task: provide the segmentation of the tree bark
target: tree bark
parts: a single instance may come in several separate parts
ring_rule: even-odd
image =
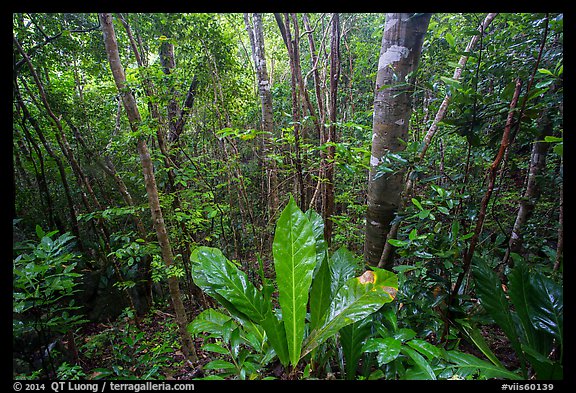
[[[322,199],[322,209],[324,224],[324,237],[328,245],[331,245],[331,240],[333,228],[333,223],[330,218],[334,212],[335,201],[334,176],[334,169],[335,147],[332,143],[336,143],[337,96],[338,90],[338,83],[340,75],[340,27],[339,14],[335,12],[332,16],[330,54],[330,70],[329,85],[330,90],[328,111],[329,121],[325,143],[332,144],[327,147],[325,160],[321,166],[325,169],[322,185],[323,186]]]
[[[262,119],[261,123],[262,129],[265,133],[262,139],[262,148],[268,187],[267,191],[268,197],[268,208],[270,217],[274,217],[279,206],[277,170],[275,160],[269,157],[272,150],[274,130],[273,105],[270,82],[266,62],[262,18],[261,14],[256,13],[252,15],[252,22],[251,24],[249,14],[245,13],[244,16],[245,25],[249,36],[252,49],[252,57],[255,65],[258,88],[261,104]]]
[[[313,116],[318,118],[316,129],[318,142],[321,146],[325,141],[326,110],[323,97],[322,86],[318,65],[320,58],[318,55],[312,34],[313,31],[310,25],[307,15],[303,14],[302,19],[307,33],[311,57],[311,69],[307,75],[307,77],[312,73],[314,84],[316,101],[318,112],[317,110],[318,116],[314,115]],[[320,153],[321,163],[318,173],[318,181],[309,203],[309,208],[314,208],[317,197],[322,187],[322,179],[324,171],[323,164],[325,161],[325,154],[322,150]],[[329,29],[325,29],[325,30],[321,44],[322,46],[328,30]]]
[[[285,12],[283,21],[280,14],[274,14],[287,49],[290,67],[292,107],[292,122],[294,138],[294,164],[296,172],[297,188],[297,192],[299,195],[299,207],[305,211],[306,200],[305,184],[304,186],[300,144],[301,142],[301,97],[302,93],[298,81],[298,74],[300,73],[299,60],[299,49],[298,49],[296,33],[293,38],[290,26],[290,20],[289,15]]]
[[[126,79],[119,55],[111,13],[100,13],[99,18],[101,22],[106,52],[111,70],[118,90],[120,94],[133,132],[138,134],[141,119],[134,96],[126,86]],[[141,163],[145,185],[153,221],[160,247],[163,260],[167,267],[174,265],[174,260],[160,205],[153,166],[148,148],[144,137],[140,135],[137,144],[137,148]],[[192,361],[196,363],[197,359],[194,344],[187,329],[188,322],[181,296],[178,280],[175,276],[169,276],[168,281],[169,289],[176,316],[176,321],[178,325],[181,339],[183,354]]]
[[[550,143],[541,141],[547,136],[552,134],[552,123],[548,112],[545,110],[540,119],[541,132],[534,144],[532,150],[527,178],[526,189],[519,202],[518,212],[513,227],[510,237],[507,250],[503,259],[503,264],[508,264],[511,268],[513,265],[513,261],[510,257],[510,253],[518,253],[522,250],[523,238],[522,230],[525,224],[531,216],[536,202],[540,195],[540,188],[538,184],[538,178],[546,165],[546,158]]]
[[[364,249],[364,258],[369,265],[377,265],[380,259],[391,223],[399,206],[404,182],[404,177],[402,171],[380,176],[378,168],[387,154],[400,152],[405,148],[401,141],[408,141],[408,128],[411,112],[411,85],[414,73],[418,66],[423,40],[432,14],[387,13],[386,17],[376,81],[374,103],[373,132],[368,185],[368,203],[366,219],[366,237]],[[412,80],[406,80],[407,75],[412,75]]]
[[[422,161],[437,130],[439,124],[444,117],[447,111],[451,96],[447,94],[444,98],[437,112],[435,117],[424,138],[422,148],[418,156],[418,162]],[[393,265],[393,246],[387,241],[396,237],[401,224],[401,220],[393,224],[387,236],[386,243],[377,267],[391,269]],[[497,15],[497,13],[489,13],[485,18],[481,25],[478,27],[479,35],[474,35],[464,50],[468,53],[473,50],[479,40],[491,22]],[[403,209],[410,198],[414,184],[410,176],[408,176],[404,189],[401,204],[399,210]],[[469,57],[468,55],[462,55],[454,72],[452,79],[459,80]]]

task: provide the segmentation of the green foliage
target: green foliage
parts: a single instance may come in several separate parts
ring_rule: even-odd
[[[65,333],[83,323],[82,315],[76,311],[79,307],[75,306],[73,296],[77,289],[77,278],[81,275],[75,271],[78,258],[71,250],[72,241],[74,237],[67,233],[53,239],[57,231],[46,233],[37,225],[36,230],[39,241],[23,244],[19,250],[28,251],[19,255],[13,260],[13,310],[15,314],[13,329],[14,335],[18,336],[29,330],[45,330],[52,333]]]
[[[86,375],[80,365],[72,365],[67,362],[63,362],[58,368],[57,373],[57,379],[62,380],[82,380],[86,379]]]
[[[330,270],[320,266],[314,277],[315,266],[319,258],[324,264],[329,258],[321,242],[319,247],[313,227],[320,228],[318,217],[311,213],[303,214],[292,197],[278,220],[273,248],[275,260],[276,284],[279,294],[279,309],[274,309],[271,295],[275,284],[263,278],[264,285],[258,290],[233,263],[227,260],[219,250],[203,247],[195,249],[191,258],[196,284],[228,310],[235,317],[261,326],[266,333],[266,338],[283,365],[296,367],[303,357],[334,336],[344,327],[363,319],[394,299],[397,287],[396,275],[382,269],[372,268],[359,277],[350,277],[344,272],[353,270],[346,251],[337,252]],[[319,298],[310,303],[310,321],[314,321],[314,327],[307,329],[306,314],[311,287]],[[314,227],[308,217],[313,218]],[[326,296],[330,289],[330,297]]]
[[[485,261],[477,259],[473,267],[476,291],[484,309],[502,329],[510,341],[512,346],[516,353],[523,361],[523,369],[524,377],[528,376],[528,370],[524,362],[530,363],[538,379],[561,379],[563,374],[562,360],[563,342],[563,302],[562,287],[557,283],[540,272],[532,270],[523,262],[518,263],[508,275],[509,282],[508,297],[502,288],[498,277]],[[548,358],[553,351],[559,351],[556,359]]]
[[[266,333],[262,327],[248,321],[227,315],[212,309],[208,309],[200,313],[188,327],[192,337],[198,336],[202,333],[206,334],[204,337],[205,343],[202,347],[203,350],[214,353],[218,358],[211,361],[202,368],[206,370],[221,371],[216,375],[221,378],[256,379],[262,377],[259,373],[275,355],[274,351],[266,341]],[[206,378],[213,379],[214,375]]]
[[[83,346],[83,350],[94,355],[102,355],[102,351],[110,351],[109,358],[109,364],[101,364],[90,372],[93,379],[133,380],[138,379],[164,379],[164,373],[172,364],[172,354],[177,346],[176,323],[170,322],[151,337],[146,337],[146,333],[130,323],[123,326],[117,326],[91,337]],[[131,309],[126,309],[120,319],[133,318]]]
[[[378,336],[366,340],[363,346],[363,352],[376,352],[376,362],[378,369],[372,372],[370,378],[434,380],[439,379],[521,379],[520,375],[509,371],[499,364],[499,366],[458,350],[447,350],[428,341],[418,338],[417,333],[409,328],[399,328],[395,309],[387,305],[381,312],[382,323],[376,326]]]
[[[98,269],[113,260],[126,280],[115,285],[132,290],[141,282],[142,263],[151,262],[151,280],[159,284],[172,275],[192,286],[192,275],[229,311],[227,328],[237,329],[242,341],[212,331],[208,348],[235,367],[222,369],[221,377],[260,378],[272,355],[297,369],[304,364],[305,376],[317,377],[341,364],[345,378],[358,378],[355,364],[362,363],[362,378],[378,378],[368,369],[386,349],[364,353],[362,347],[367,338],[387,340],[388,355],[394,362],[399,369],[389,377],[432,377],[426,363],[437,377],[481,377],[476,361],[463,354],[443,355],[442,360],[430,360],[424,352],[390,336],[372,337],[379,322],[374,315],[339,328],[325,326],[335,297],[352,302],[352,295],[364,296],[350,280],[362,274],[361,255],[365,236],[366,176],[369,167],[375,79],[385,14],[341,14],[341,71],[336,102],[336,139],[322,144],[314,118],[304,105],[299,119],[302,168],[308,206],[321,210],[321,156],[333,148],[335,212],[329,219],[334,224],[330,250],[323,236],[323,222],[313,209],[306,212],[297,229],[288,228],[296,212],[287,213],[276,243],[281,253],[292,239],[301,246],[303,265],[295,264],[301,255],[268,255],[277,213],[267,210],[268,157],[277,165],[278,195],[294,192],[296,158],[289,61],[273,14],[263,14],[266,54],[273,98],[275,130],[264,157],[261,108],[242,14],[194,13],[124,13],[147,65],[137,68],[125,28],[115,21],[121,59],[142,116],[139,132],[147,136],[162,208],[176,263],[168,269],[159,255],[158,243],[135,236],[134,217],[152,230],[136,145],[110,72],[96,15],[79,13],[13,13],[13,32],[41,78],[51,109],[64,126],[61,136],[46,112],[28,68],[15,48],[15,79],[30,117],[15,103],[13,115],[14,208],[20,223],[14,233],[14,336],[25,341],[37,327],[54,334],[78,327],[81,321],[74,298],[80,271]],[[384,156],[377,177],[408,169],[414,184],[407,206],[395,218],[402,223],[396,239],[391,239],[398,276],[398,328],[412,329],[419,339],[437,340],[448,312],[457,318],[446,334],[446,348],[453,348],[463,335],[476,345],[495,367],[501,365],[478,329],[485,320],[472,317],[476,305],[469,279],[449,311],[444,305],[456,277],[462,272],[461,259],[469,244],[485,188],[484,176],[497,151],[517,76],[523,80],[526,107],[493,194],[475,256],[493,265],[501,262],[525,182],[532,145],[537,138],[550,145],[545,171],[537,178],[542,192],[523,231],[523,252],[511,255],[515,263],[524,259],[547,278],[557,254],[559,187],[563,178],[563,13],[500,13],[481,37],[477,29],[486,13],[434,13],[427,32],[411,99],[412,115],[404,152]],[[508,275],[509,290],[502,297],[492,275],[481,284],[493,291],[489,307],[512,310],[495,314],[509,334],[519,336],[513,342],[520,359],[539,376],[557,376],[557,358],[547,359],[551,347],[561,352],[564,340],[556,286],[547,279],[530,278],[520,266]],[[300,63],[307,96],[316,111],[313,68],[325,76],[328,14],[308,13],[311,31],[300,30]],[[63,149],[63,135],[103,209],[94,211],[91,196],[73,181],[78,174]],[[423,138],[446,95],[451,99],[425,158],[418,160]],[[167,158],[155,139],[168,135],[173,108],[187,121],[178,141],[167,144]],[[128,346],[111,332],[83,348],[94,357],[107,345]],[[144,375],[145,367],[132,372],[126,362],[129,350],[113,371],[111,364],[101,365],[114,377]],[[52,230],[74,226],[70,210],[78,212],[78,247]],[[175,67],[165,74],[158,52],[166,44],[174,45]],[[552,134],[539,139],[538,116],[545,110],[551,114]],[[193,106],[187,112],[181,108],[193,78],[198,79]],[[76,365],[65,363],[58,372],[64,379],[82,375]],[[440,364],[452,365],[470,363],[452,374],[437,373]],[[135,204],[129,207],[116,185],[122,179]],[[459,80],[452,78],[462,54],[469,57]],[[198,248],[191,275],[187,265],[190,250],[201,245],[215,248]],[[539,65],[535,64],[545,27],[547,35]],[[463,53],[472,36],[480,39],[471,53]],[[104,173],[100,161],[116,169],[116,178]],[[142,81],[152,82],[154,95],[147,97]],[[17,242],[34,234],[38,224],[38,242]],[[135,349],[149,345],[133,333]],[[307,37],[314,39],[317,54],[310,53]],[[254,255],[262,256],[259,272],[252,263]],[[530,92],[524,88],[535,70],[535,78]],[[71,195],[65,195],[62,179],[68,179]],[[152,105],[157,105],[161,121],[152,116]],[[104,279],[115,274],[110,263]],[[262,332],[261,342],[247,337]],[[321,98],[326,98],[328,86],[321,86]],[[276,264],[281,273],[270,279]],[[308,338],[325,340],[316,346]],[[225,254],[241,262],[227,261]]]

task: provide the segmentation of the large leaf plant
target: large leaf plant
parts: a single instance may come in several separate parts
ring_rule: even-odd
[[[252,335],[252,348],[259,348],[264,354],[271,350],[292,377],[304,358],[329,339],[337,335],[341,329],[360,321],[394,299],[398,288],[397,276],[392,272],[374,267],[355,277],[357,265],[351,253],[342,247],[330,256],[322,234],[322,218],[312,210],[305,213],[300,210],[291,196],[277,222],[272,248],[274,261],[275,280],[267,278],[261,272],[262,286],[257,288],[236,264],[226,258],[219,249],[201,246],[193,251],[191,258],[194,281],[204,292],[219,302],[243,328],[242,332],[260,332]],[[201,330],[200,321],[194,321],[189,325],[192,332],[197,333]],[[270,360],[270,356],[264,355],[265,360]]]

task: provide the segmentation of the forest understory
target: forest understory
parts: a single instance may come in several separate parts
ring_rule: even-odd
[[[13,13],[13,168],[13,379],[22,380],[501,380],[560,381],[564,380],[563,289],[563,173],[563,13],[34,13]]]

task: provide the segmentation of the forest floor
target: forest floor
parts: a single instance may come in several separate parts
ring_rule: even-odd
[[[133,335],[137,332],[143,332],[143,342],[155,343],[159,337],[169,337],[178,343],[176,326],[174,322],[174,315],[171,309],[161,311],[156,309],[152,311],[136,325],[134,320],[126,318],[122,321],[116,321],[108,323],[87,323],[79,333],[80,339],[85,343],[89,342],[109,330],[129,332]],[[198,361],[194,364],[186,360],[184,355],[179,348],[168,348],[161,357],[156,359],[157,363],[161,366],[154,378],[164,378],[168,380],[189,380],[206,376],[203,367],[209,362],[216,359],[219,355],[200,349],[206,343],[202,337],[194,338]],[[121,342],[111,346],[109,341],[107,345],[101,345],[100,350],[89,353],[79,351],[79,361],[88,379],[97,379],[102,369],[111,368],[117,370],[119,364],[127,361],[126,356],[134,355],[131,366],[124,364],[124,368],[128,368],[128,375],[138,378],[140,373],[144,373],[152,365],[141,363],[134,352],[126,354],[119,346],[125,345]],[[494,353],[506,368],[510,370],[517,369],[520,365],[518,359],[507,338],[497,325],[484,325],[481,329],[484,338]],[[462,339],[459,350],[485,359],[484,355],[472,344]],[[286,377],[278,368],[272,365],[260,376],[281,379]],[[201,309],[188,306],[190,320],[200,313]],[[147,345],[142,351],[136,351],[140,357],[150,350]],[[121,352],[119,357],[117,351]]]

